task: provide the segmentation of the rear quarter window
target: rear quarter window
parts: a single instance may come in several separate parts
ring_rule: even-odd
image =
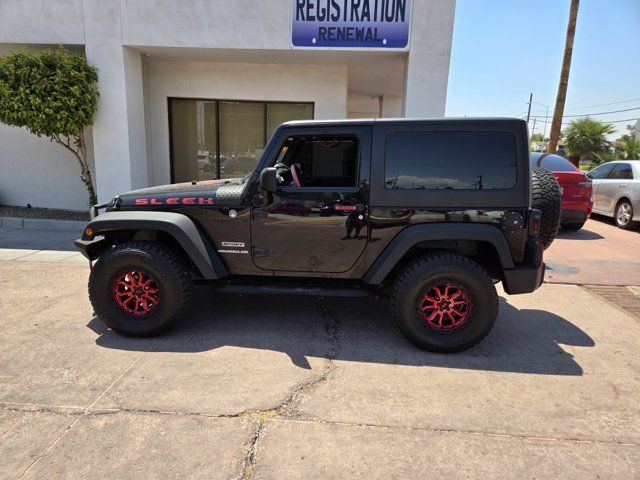
[[[545,169],[552,172],[574,172],[577,170],[570,161],[564,158],[559,156],[554,155],[552,156],[548,156],[543,158],[540,166]]]
[[[390,190],[503,190],[515,187],[517,178],[517,165],[516,142],[514,134],[510,132],[474,131],[470,132],[417,131],[389,133],[386,138],[385,151],[385,189]]]

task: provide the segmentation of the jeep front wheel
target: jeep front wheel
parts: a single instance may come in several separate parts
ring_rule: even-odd
[[[498,302],[497,293],[491,279],[480,265],[463,256],[452,254],[437,254],[422,258],[405,268],[396,281],[392,293],[392,312],[401,331],[412,343],[425,350],[446,353],[466,350],[481,341],[492,329],[498,313]]]
[[[123,335],[140,337],[157,335],[169,328],[177,318],[187,310],[192,299],[193,285],[190,274],[181,258],[167,246],[150,242],[137,241],[118,245],[104,252],[92,269],[89,280],[89,296],[96,315],[111,329]]]

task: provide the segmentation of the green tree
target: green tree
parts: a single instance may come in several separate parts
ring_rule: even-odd
[[[640,141],[636,139],[634,135],[630,134],[625,134],[617,140],[617,149],[619,154],[621,158],[626,159],[640,159]]]
[[[78,160],[81,170],[81,179],[87,188],[90,205],[97,203],[96,195],[88,162],[84,130],[90,126],[97,107],[97,69],[88,65],[84,56],[72,56],[63,46],[55,50],[46,50],[39,54],[27,51],[12,53],[0,58],[0,122],[13,126],[26,128],[30,132],[39,137],[46,137],[67,149]]]
[[[577,167],[580,160],[586,156],[590,156],[598,163],[602,162],[605,158],[611,145],[606,136],[616,131],[612,125],[603,123],[597,120],[588,117],[575,120],[566,128],[564,132],[566,148],[570,159]]]

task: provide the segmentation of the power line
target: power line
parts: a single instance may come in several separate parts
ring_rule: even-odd
[[[640,100],[640,96],[636,98],[631,99],[618,101],[609,103],[594,105],[579,107],[575,107],[565,109],[567,110],[577,110],[591,108],[597,108],[597,107],[613,105],[632,102],[635,101]]]
[[[627,122],[634,122],[638,120],[638,118],[633,118],[629,119],[612,120],[608,121],[602,121],[602,123],[609,124]],[[572,122],[562,122],[562,125],[571,125]],[[536,118],[534,117],[532,116],[532,118]]]
[[[633,122],[638,120],[638,118],[633,118],[629,119],[615,120],[607,121],[603,121],[603,123],[612,123],[629,122]]]
[[[632,111],[636,110],[640,110],[640,107],[632,108],[612,111],[604,112],[590,113],[571,115],[563,115],[563,118],[585,117],[617,113]],[[532,117],[541,118],[553,118],[553,116],[532,115]]]

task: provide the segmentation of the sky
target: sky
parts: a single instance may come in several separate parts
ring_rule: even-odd
[[[553,113],[563,55],[570,0],[457,0],[448,88],[446,116],[498,116],[525,117],[529,95],[533,92],[533,101],[549,106],[549,117]],[[603,121],[640,118],[640,0],[580,0],[575,40],[564,115],[578,115],[636,108],[630,111],[592,116]],[[542,133],[546,107],[533,103],[532,114],[542,117],[536,120],[535,133]],[[616,138],[626,132],[625,126],[636,121],[614,123],[617,132],[611,138]],[[550,118],[547,125],[547,136],[551,123]]]

